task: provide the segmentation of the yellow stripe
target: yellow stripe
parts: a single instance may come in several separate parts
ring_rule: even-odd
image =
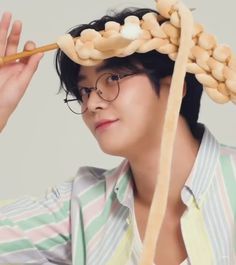
[[[191,265],[211,265],[215,264],[214,261],[212,247],[209,239],[207,235],[204,219],[202,214],[201,209],[197,208],[193,202],[192,204],[187,210],[181,219],[181,226],[185,244],[190,261]]]
[[[10,204],[14,202],[14,200],[1,200],[0,203],[0,207],[2,207]]]
[[[129,227],[124,234],[124,235],[122,239],[119,244],[110,260],[105,264],[107,265],[126,265],[129,260],[131,252],[132,246],[132,242],[133,236],[132,227],[130,224]]]

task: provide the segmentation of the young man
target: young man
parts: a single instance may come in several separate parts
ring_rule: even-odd
[[[144,54],[136,54],[123,58],[110,58],[98,65],[89,67],[77,65],[68,59],[62,52],[57,52],[57,69],[62,84],[66,90],[66,102],[72,111],[83,116],[84,121],[104,152],[125,158],[121,165],[110,171],[96,168],[86,167],[80,169],[76,178],[71,182],[65,183],[57,187],[43,199],[36,201],[24,200],[0,209],[0,262],[42,264],[138,264],[145,230],[156,181],[156,176],[159,169],[159,157],[162,129],[174,63],[165,56],[154,51]],[[234,239],[234,225],[235,176],[236,152],[232,149],[220,146],[208,130],[204,126],[197,123],[202,87],[192,75],[188,74],[185,81],[182,105],[179,118],[172,165],[170,189],[167,210],[156,249],[155,264],[234,264],[235,260]],[[0,120],[2,129],[22,96],[42,56],[36,54],[27,61],[11,64],[0,69],[1,82],[0,91]],[[4,55],[15,53],[20,35],[20,23],[15,23],[7,39],[7,32],[9,28],[10,15],[6,13],[2,20],[0,30],[0,53]],[[127,10],[111,17],[104,17],[89,25],[76,28],[70,33],[77,37],[84,28],[103,29],[106,22],[111,20],[122,23],[127,16],[131,14],[141,17],[152,10],[141,9],[137,10]],[[27,43],[26,48],[32,48],[32,44]]]

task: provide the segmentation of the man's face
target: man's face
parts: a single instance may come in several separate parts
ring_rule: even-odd
[[[171,79],[168,77],[161,80],[160,95],[158,98],[152,84],[146,74],[137,74],[123,78],[119,81],[120,87],[119,95],[113,102],[108,102],[104,100],[94,91],[91,93],[87,102],[87,110],[83,115],[83,120],[94,136],[103,151],[109,154],[119,156],[128,157],[135,153],[140,152],[146,148],[151,148],[155,145],[160,143],[162,128]],[[79,86],[90,87],[94,87],[97,79],[103,74],[109,72],[117,73],[115,70],[99,70],[100,66],[88,67],[81,66],[80,75],[84,76],[83,80],[79,82]],[[122,74],[122,70],[118,70],[118,74]]]

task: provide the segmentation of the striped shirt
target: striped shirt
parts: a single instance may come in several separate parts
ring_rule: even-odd
[[[37,200],[26,198],[17,201],[13,204],[0,208],[0,264],[34,264],[113,265],[136,265],[140,254],[140,247],[135,247],[137,243],[137,228],[135,228],[135,217],[133,213],[133,181],[128,161],[124,160],[116,169],[107,170],[91,167],[83,167],[78,171],[78,175],[73,181],[67,182],[55,188],[42,199]],[[236,264],[236,228],[235,224],[236,208],[236,149],[225,146],[219,144],[207,129],[205,130],[198,153],[190,175],[182,189],[181,196],[182,201],[187,207],[181,219],[181,230],[188,257],[184,264],[199,265],[231,265]]]

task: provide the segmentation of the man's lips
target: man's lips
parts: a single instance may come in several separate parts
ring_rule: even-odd
[[[108,125],[117,121],[119,120],[117,119],[113,120],[103,119],[105,120],[101,120],[95,123],[95,130],[103,126]]]

